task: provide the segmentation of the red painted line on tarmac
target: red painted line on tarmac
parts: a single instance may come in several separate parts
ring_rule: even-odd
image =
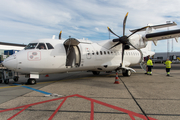
[[[22,112],[29,107],[31,106],[26,106],[26,107],[14,115],[8,119],[6,120],[11,120],[12,119],[18,115]]]
[[[21,113],[26,109],[31,106],[32,106],[45,103],[54,101],[64,99],[60,104],[53,114],[50,116],[49,120],[52,120],[58,111],[64,103],[65,102],[67,98],[72,97],[76,97],[74,96],[79,97],[85,99],[89,101],[91,101],[91,111],[90,120],[94,120],[94,103],[97,103],[110,108],[126,113],[127,113],[132,120],[135,120],[134,116],[141,118],[145,120],[147,120],[146,116],[144,116],[144,115],[133,112],[119,107],[105,103],[94,99],[83,96],[78,94],[74,94],[74,95],[67,96],[65,97],[57,98],[49,100],[39,102],[30,104],[17,107],[3,110],[0,110],[0,113],[9,111],[18,109],[23,108],[25,109],[23,109],[8,119],[9,120],[10,120],[15,117]],[[150,117],[149,117],[148,116],[149,120],[158,120]]]
[[[128,114],[132,120],[135,120],[134,116],[130,114]]]
[[[94,120],[94,102],[91,101],[91,111],[90,120]]]
[[[133,116],[135,116],[141,118],[145,120],[147,120],[146,116],[145,116],[141,114],[136,113],[122,108],[108,104],[94,99],[90,98],[80,95],[76,94],[76,96],[90,101],[93,102],[103,105],[116,110],[121,111],[128,114],[129,116],[129,114]],[[156,119],[149,117],[148,116],[149,120],[156,120]]]
[[[45,103],[54,101],[62,99],[76,96],[77,95],[71,95],[69,96],[58,98],[53,99],[39,102],[30,104],[17,107],[13,108],[6,109],[4,110],[0,110],[0,113],[3,112],[9,111],[17,109],[26,107],[27,106],[32,106]]]
[[[55,111],[50,117],[48,120],[52,120],[53,118],[61,107],[63,105],[67,98],[65,98],[58,107]]]

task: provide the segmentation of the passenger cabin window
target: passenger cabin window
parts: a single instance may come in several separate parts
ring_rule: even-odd
[[[94,51],[92,51],[92,55],[94,55]]]
[[[50,43],[46,43],[48,49],[54,49],[54,48]]]
[[[39,43],[38,47],[36,48],[39,49],[46,49],[46,47],[44,43]]]
[[[35,49],[35,48],[37,44],[38,43],[30,43],[23,49],[27,50],[25,49]]]

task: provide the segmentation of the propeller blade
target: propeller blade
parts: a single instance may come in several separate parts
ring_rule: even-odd
[[[127,14],[125,16],[123,23],[123,37],[125,34],[125,27],[128,14],[128,11]]]
[[[146,26],[141,28],[140,28],[133,32],[128,36],[128,38],[132,35],[139,31],[141,31],[141,30],[146,28],[150,26]]]
[[[110,48],[109,49],[109,50],[115,47],[120,44],[122,43],[119,42]]]
[[[125,44],[122,44],[122,59],[120,67],[122,67],[123,63],[124,53],[125,48]]]
[[[141,56],[141,58],[139,62],[141,63],[143,59],[143,55],[142,51],[134,46],[129,42],[127,43],[130,45],[134,48],[140,52]]]
[[[60,31],[59,35],[59,39],[61,39],[61,37],[62,31]]]
[[[110,32],[116,36],[120,38],[120,37],[113,32],[109,27],[107,27],[109,31]]]

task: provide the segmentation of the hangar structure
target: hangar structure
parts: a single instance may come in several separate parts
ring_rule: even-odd
[[[0,42],[0,64],[7,56],[8,55],[9,55],[13,53],[18,52],[18,51],[23,49],[26,45],[22,44],[10,43],[4,42]],[[7,54],[5,53],[7,50],[8,53]],[[9,53],[10,52],[12,53]]]

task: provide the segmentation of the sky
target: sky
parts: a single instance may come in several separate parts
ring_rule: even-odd
[[[108,33],[107,26],[111,28],[114,32],[120,36],[122,36],[123,26],[123,20],[127,12],[129,12],[128,17],[126,23],[126,35],[130,34],[129,30],[143,27],[150,23],[154,25],[164,24],[168,21],[173,21],[177,23],[177,27],[170,27],[169,30],[174,29],[180,29],[180,0],[0,0],[0,42],[7,42],[12,43],[27,44],[32,41],[37,39],[50,38],[54,35],[58,38],[59,33],[62,29],[62,39],[66,39],[70,37],[80,39],[84,38],[93,41],[93,42],[98,41],[106,40],[110,38],[112,39],[117,37]],[[159,52],[167,52],[167,40],[159,41],[156,47],[152,43],[152,51]],[[169,41],[169,51],[175,51],[180,51],[180,40],[178,44],[172,38]],[[172,49],[172,40],[173,40],[173,50]],[[163,31],[168,29],[162,29]]]

